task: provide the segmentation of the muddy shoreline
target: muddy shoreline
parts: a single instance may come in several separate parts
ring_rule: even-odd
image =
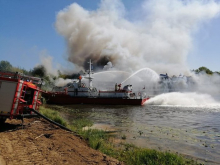
[[[114,165],[119,165],[123,164],[123,163],[102,153],[87,146],[86,141],[70,132],[63,130],[58,127],[53,125],[42,119],[36,118],[30,119],[25,119],[23,129],[20,120],[7,120],[4,126],[1,126],[0,131],[0,165],[13,165],[20,164],[18,165],[37,164],[51,165],[54,164],[75,164],[79,165],[94,164],[98,164],[103,165],[107,164]]]

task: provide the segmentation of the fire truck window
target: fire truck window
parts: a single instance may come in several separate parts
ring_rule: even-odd
[[[27,88],[25,95],[24,100],[28,102],[27,103],[28,105],[32,104],[34,94],[34,90],[29,88],[28,90]]]

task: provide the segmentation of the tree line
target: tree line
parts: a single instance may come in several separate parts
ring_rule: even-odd
[[[203,67],[199,67],[199,68],[195,70],[191,70],[197,74],[202,73],[200,72],[205,72],[206,74],[211,75],[215,73],[220,74],[220,72],[216,71],[214,71],[214,72],[207,68],[207,67],[201,66]]]
[[[66,78],[73,79],[78,78],[79,76],[79,74],[73,74],[69,75],[63,74],[58,70],[58,76],[55,76],[48,74],[44,66],[43,65],[39,65],[35,67],[32,69],[28,70],[24,68],[12,66],[12,64],[10,62],[2,60],[1,62],[0,60],[0,71],[18,72],[25,75],[30,76],[42,78],[44,81],[44,85],[42,87],[43,90],[50,90],[54,85],[54,80],[58,79],[59,78],[68,79]]]
[[[37,77],[44,78],[46,78],[47,80],[48,76],[49,76],[53,78],[54,80],[58,78],[62,78],[65,79],[69,78],[70,79],[76,78],[80,75],[77,73],[71,74],[69,75],[61,73],[62,72],[58,70],[58,74],[57,75],[59,76],[55,76],[49,75],[48,74],[44,66],[43,65],[39,65],[33,68],[34,69],[27,70],[23,68],[19,67],[12,66],[12,64],[10,62],[2,60],[1,62],[0,60],[0,71],[4,71],[17,72],[21,73],[25,75]]]
[[[24,73],[22,74],[27,75],[37,77],[43,78],[47,80],[48,81],[50,81],[50,77],[51,78],[55,80],[58,78],[60,78],[67,79],[67,78],[71,79],[78,78],[79,74],[80,73],[76,73],[69,75],[61,73],[58,69],[58,76],[56,76],[48,75],[44,66],[43,65],[39,65],[33,68],[34,69],[27,70],[23,68],[12,66],[10,62],[2,60],[1,62],[0,60],[0,71],[6,71],[15,72]],[[220,72],[215,71],[215,72],[212,71],[206,67],[203,66],[191,71],[194,72],[197,74],[202,73],[200,72],[205,72],[206,74],[211,75],[215,73],[220,74]]]

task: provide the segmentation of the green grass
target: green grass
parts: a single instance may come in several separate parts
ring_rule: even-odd
[[[64,126],[67,126],[67,122],[60,116],[60,113],[51,109],[43,107],[42,105],[39,110],[41,111],[39,112],[48,118]]]
[[[184,158],[181,156],[173,153],[167,152],[162,152],[150,149],[139,148],[131,146],[129,149],[123,150],[125,151],[120,153],[122,154],[120,159],[124,161],[127,165],[146,165],[144,164],[151,165],[180,165],[191,164],[195,164],[197,163],[192,160],[191,160]]]
[[[75,132],[86,140],[91,148],[98,150],[105,154],[124,162],[128,165],[183,165],[188,164],[192,165],[197,164],[195,161],[188,159],[174,153],[157,151],[155,150],[135,147],[134,145],[121,143],[119,144],[115,144],[110,141],[110,135],[106,132],[102,130],[92,129],[84,130],[86,129],[82,129],[87,126],[90,127],[93,123],[87,119],[83,118],[77,118],[72,121],[72,123],[67,124],[67,122],[60,116],[60,112],[51,109],[43,107],[40,107],[40,112],[47,117],[67,127]],[[126,139],[126,135],[122,135],[122,139]]]
[[[118,158],[119,154],[118,150],[114,145],[114,144],[109,141],[109,134],[102,130],[94,129],[89,129],[87,130],[82,130],[78,132],[80,136],[87,140],[90,147],[96,150],[98,150],[105,154],[113,157]]]
[[[81,130],[85,127],[88,126],[86,127],[91,127],[93,124],[94,123],[89,120],[84,118],[80,118],[82,119],[74,119],[71,124],[72,125],[78,130],[80,131]]]
[[[128,144],[115,145],[109,141],[109,137],[107,133],[105,131],[99,130],[94,130],[90,129],[92,130],[80,131],[80,133],[79,133],[82,137],[88,141],[90,147],[94,149],[98,150],[105,154],[113,157],[119,160],[124,162],[128,165],[183,165],[188,164],[192,165],[197,163],[192,160],[188,159],[174,153],[157,151],[156,150],[141,148],[135,147],[134,145]]]
[[[78,132],[84,139],[88,140],[90,147],[91,147],[97,150],[98,149],[100,148],[104,140],[107,140],[107,137],[104,131],[95,129],[90,129],[88,130],[82,130]]]

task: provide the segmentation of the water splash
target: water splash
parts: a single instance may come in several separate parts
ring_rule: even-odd
[[[177,92],[173,92],[171,93],[167,93],[161,94],[152,98],[146,102],[146,105],[156,105],[171,106],[175,106],[194,107],[198,107],[202,106],[203,107],[205,106],[220,107],[220,103],[214,99],[211,95],[198,93],[194,92],[184,93]]]
[[[120,84],[122,84],[135,75],[140,72],[144,70],[146,70],[148,75],[149,74],[151,75],[149,76],[153,79],[150,81],[157,81],[159,79],[159,75],[153,70],[149,68],[141,68],[143,69],[139,69],[139,70],[135,72],[127,78]]]

